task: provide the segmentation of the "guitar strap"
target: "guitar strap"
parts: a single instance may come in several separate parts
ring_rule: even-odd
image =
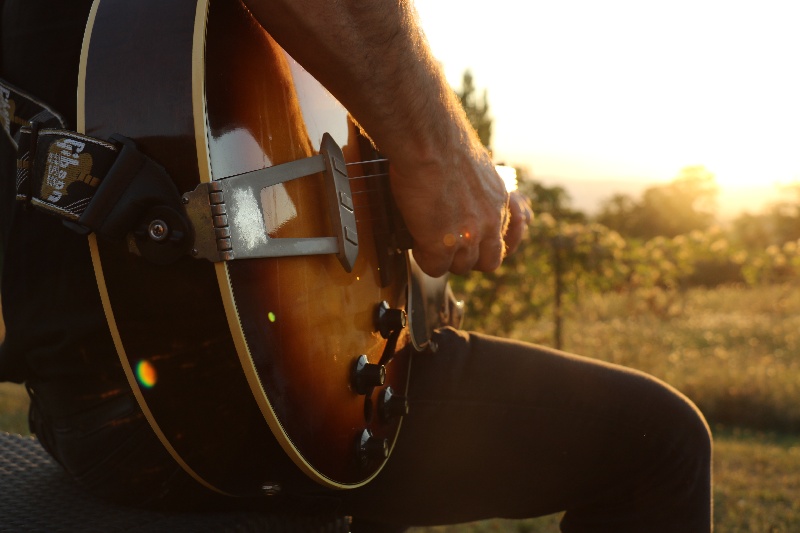
[[[65,130],[67,121],[60,114],[44,103],[0,79],[0,125],[17,152],[16,175],[17,200],[36,204],[40,202],[45,209],[60,213],[70,213],[70,195],[64,195],[68,178],[70,167],[77,166],[77,161],[81,157],[67,157],[66,153],[67,147],[78,148],[78,143],[67,144],[66,140],[57,140],[62,146],[52,150],[53,155],[47,158],[55,165],[49,165],[47,169],[50,178],[44,181],[41,175],[32,174],[34,169],[41,170],[41,165],[36,165],[39,135],[43,133],[42,140],[52,139],[50,132]],[[46,146],[40,155],[51,153],[51,147]],[[48,183],[48,190],[43,190],[41,182]],[[39,181],[38,187],[33,186],[34,181]],[[64,167],[57,169],[63,161]],[[56,198],[62,199],[60,206]],[[39,189],[35,194],[33,189]],[[76,164],[69,164],[74,160]]]
[[[16,201],[61,218],[65,225],[82,234],[94,233],[101,237],[126,241],[130,251],[157,263],[166,264],[188,255],[214,262],[248,258],[335,254],[347,272],[351,271],[358,253],[358,240],[352,195],[342,150],[328,133],[323,135],[319,153],[312,156],[198,185],[196,189],[181,195],[165,169],[138,150],[134,142],[120,135],[112,135],[108,141],[84,135],[67,129],[61,116],[39,100],[0,79],[0,119],[5,133],[17,149]],[[255,198],[262,188],[322,172],[325,177],[326,205],[335,236],[301,238],[267,238],[265,233],[258,242],[236,236],[251,235],[250,218],[227,216],[247,206],[237,205],[237,198]]]
[[[149,198],[146,203],[169,207],[173,210],[181,211],[180,195],[166,171],[159,165],[136,149],[132,141],[121,136],[113,136],[108,142],[69,130],[62,116],[45,103],[0,79],[0,120],[4,133],[16,149],[16,200],[60,218],[65,225],[80,233],[94,232],[101,236],[117,239],[124,238],[138,223],[143,210],[142,197]]]

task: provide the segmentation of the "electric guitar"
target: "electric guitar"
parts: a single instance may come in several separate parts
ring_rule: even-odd
[[[344,168],[347,163],[376,159],[374,153],[344,109],[272,40],[239,1],[181,0],[95,0],[83,44],[78,97],[79,132],[102,139],[119,132],[134,140],[141,151],[165,167],[182,196],[196,233],[191,255],[162,265],[130,253],[127,244],[89,237],[94,264],[106,314],[119,356],[143,412],[166,448],[188,473],[210,489],[235,496],[277,492],[282,486],[312,480],[330,488],[357,488],[375,477],[388,459],[408,407],[405,399],[413,351],[425,348],[432,328],[459,314],[447,298],[447,280],[426,278],[402,243],[402,226],[393,214],[384,163],[374,161]],[[147,230],[156,241],[165,229],[153,223]]]

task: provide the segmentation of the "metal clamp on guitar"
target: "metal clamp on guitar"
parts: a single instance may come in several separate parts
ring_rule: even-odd
[[[328,133],[323,136],[319,155],[198,185],[194,191],[184,194],[182,198],[196,235],[191,255],[215,262],[235,259],[335,254],[347,272],[351,272],[358,254],[358,240],[353,202],[342,150]],[[314,174],[322,171],[325,177],[327,208],[331,223],[337,234],[331,237],[299,238],[269,238],[265,229],[259,199],[260,191],[264,188]]]

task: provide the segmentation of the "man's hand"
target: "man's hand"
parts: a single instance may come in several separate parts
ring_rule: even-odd
[[[244,0],[255,17],[285,49],[333,94],[351,113],[390,161],[392,192],[414,241],[414,255],[421,268],[430,275],[438,276],[448,271],[463,274],[472,269],[491,271],[499,266],[506,251],[517,247],[524,232],[525,208],[517,199],[509,205],[509,196],[489,157],[466,118],[454,91],[448,86],[440,65],[433,57],[417,22],[414,7],[410,0],[338,0]]]
[[[509,208],[509,196],[488,155],[475,136],[468,132],[465,139],[461,129],[455,131],[463,140],[456,146],[433,153],[427,158],[422,158],[412,149],[407,148],[399,153],[389,154],[392,192],[414,241],[414,257],[422,269],[430,275],[438,276],[450,271],[462,275],[471,270],[492,271],[500,265],[505,254],[506,246],[516,248],[522,235]],[[514,222],[514,234],[510,236],[506,231],[510,221]],[[509,235],[511,242],[504,243],[503,235]]]

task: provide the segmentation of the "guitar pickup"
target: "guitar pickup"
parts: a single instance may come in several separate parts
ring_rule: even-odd
[[[358,255],[358,238],[353,200],[342,150],[329,134],[324,133],[318,155],[201,184],[192,191],[183,195],[182,199],[194,230],[194,242],[191,249],[192,256],[216,262],[240,259],[335,254],[346,271],[351,272]],[[268,235],[259,199],[261,189],[321,172],[324,177],[327,212],[335,235],[331,236],[304,238],[272,238]]]

